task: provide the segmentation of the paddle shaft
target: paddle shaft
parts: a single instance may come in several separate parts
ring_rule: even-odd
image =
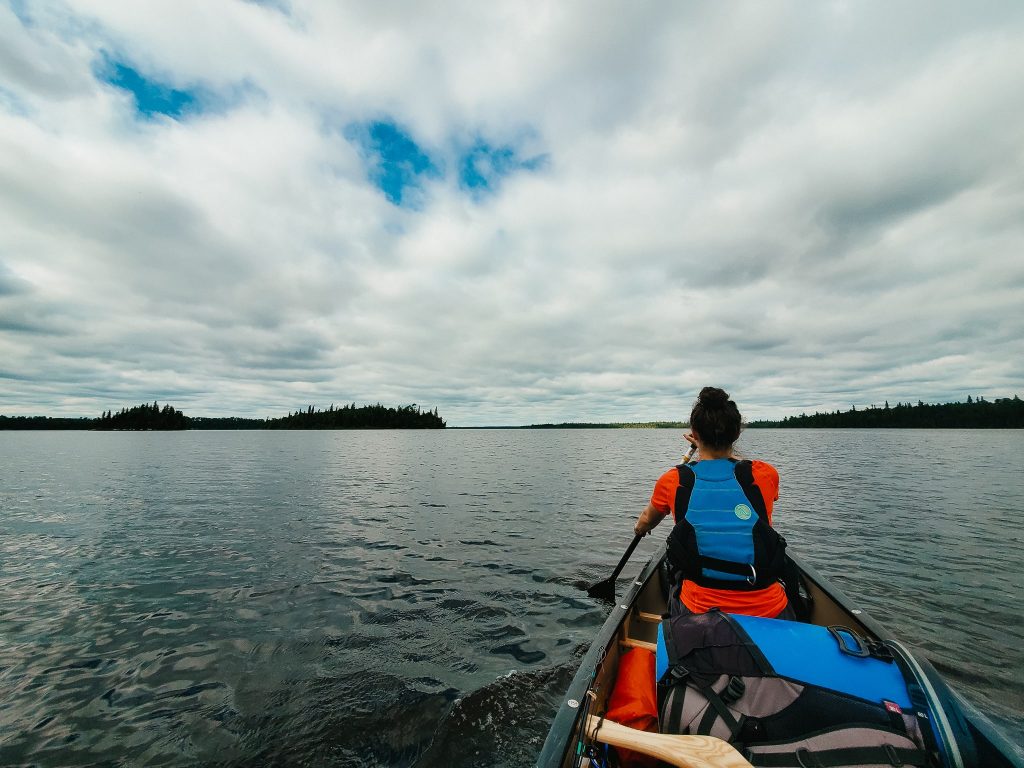
[[[673,735],[652,733],[627,727],[589,714],[586,725],[587,736],[596,741],[646,754],[680,768],[752,768],[751,764],[733,747],[723,740],[709,736]]]
[[[643,537],[641,534],[636,534],[627,549],[624,555],[619,562],[612,574],[607,581],[614,582],[624,567],[633,552]]]

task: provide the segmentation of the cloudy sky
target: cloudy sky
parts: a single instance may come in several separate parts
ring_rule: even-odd
[[[296,408],[353,402],[436,406],[451,426],[572,421],[642,421],[685,417],[699,387],[710,383],[730,389],[748,419],[911,399],[932,402],[1024,392],[1024,2],[1002,2],[466,2],[167,0],[0,0],[0,414],[90,415],[156,399],[195,415],[278,416]]]

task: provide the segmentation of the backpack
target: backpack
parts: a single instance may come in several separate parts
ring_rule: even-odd
[[[728,614],[715,610],[704,614],[684,614],[664,619],[659,632],[656,669],[660,731],[664,733],[713,735],[730,742],[755,766],[831,768],[841,766],[932,766],[935,762],[927,713],[914,704],[902,670],[884,645],[861,638],[845,627],[825,627],[783,620]]]

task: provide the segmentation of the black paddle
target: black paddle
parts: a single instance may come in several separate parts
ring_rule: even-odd
[[[612,603],[615,599],[615,586],[616,580],[631,555],[643,537],[641,534],[636,534],[611,576],[607,579],[591,586],[587,589],[588,596],[598,598]],[[693,444],[681,463],[687,464],[692,458],[696,450],[697,445]]]

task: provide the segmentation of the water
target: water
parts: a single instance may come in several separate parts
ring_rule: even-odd
[[[622,553],[658,475],[684,452],[680,432],[669,430],[452,430],[365,432],[0,433],[0,765],[157,765],[520,766],[534,760],[562,694],[607,609],[586,597],[584,587],[607,576]],[[1024,567],[1022,563],[1024,488],[1019,478],[1024,431],[818,431],[750,430],[740,443],[746,455],[772,458],[783,478],[775,521],[794,549],[903,639],[921,648],[951,682],[1020,742],[1024,736]],[[656,544],[651,536],[635,554],[624,576],[635,574]]]

